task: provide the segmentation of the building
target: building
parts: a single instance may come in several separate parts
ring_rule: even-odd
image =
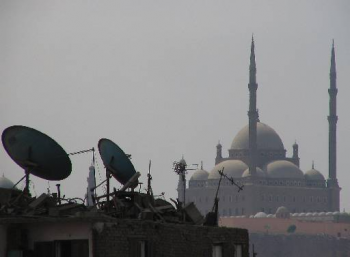
[[[339,211],[339,202],[340,188],[337,180],[336,157],[336,126],[337,122],[336,103],[337,92],[335,52],[333,43],[331,54],[329,100],[329,175],[327,180],[314,166],[304,173],[299,166],[298,144],[296,143],[292,146],[293,150],[292,156],[286,156],[286,149],[280,137],[275,130],[268,125],[260,121],[257,106],[257,92],[258,86],[256,77],[255,46],[252,37],[249,72],[249,96],[248,125],[242,128],[233,139],[231,147],[228,151],[228,156],[224,157],[222,153],[222,146],[219,142],[216,148],[215,166],[210,172],[200,169],[194,172],[189,181],[186,191],[186,202],[193,201],[202,214],[206,214],[213,208],[214,198],[220,179],[219,170],[223,170],[226,175],[233,178],[237,183],[244,185],[244,190],[239,192],[227,179],[222,179],[219,194],[219,210],[220,216],[244,216],[254,215],[259,212],[263,212],[267,214],[274,214],[280,206],[286,206],[292,213],[323,212],[332,212]],[[179,180],[178,189],[179,199],[184,199],[183,183]]]
[[[242,257],[249,257],[249,235],[246,229],[203,226],[184,221],[168,222],[166,218],[159,220],[153,220],[150,215],[140,215],[136,218],[126,216],[118,219],[108,212],[95,207],[89,207],[72,202],[64,203],[59,202],[56,195],[43,194],[37,198],[30,198],[23,196],[23,192],[17,189],[13,189],[14,184],[9,180],[3,177],[0,181],[0,256],[15,257],[140,257],[194,256],[219,257],[225,256]],[[157,216],[164,215],[164,206],[157,211]],[[89,171],[93,172],[91,166]]]

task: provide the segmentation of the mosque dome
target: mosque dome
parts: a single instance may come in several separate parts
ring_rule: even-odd
[[[209,173],[203,169],[200,169],[196,170],[193,174],[190,179],[191,181],[198,180],[207,180],[209,175]]]
[[[257,124],[257,148],[259,149],[280,150],[284,150],[284,146],[281,139],[274,129],[273,129],[269,126],[263,123],[259,122]],[[231,149],[239,150],[240,149],[249,149],[249,125],[247,125],[239,131],[233,140],[232,144],[231,145]]]
[[[4,176],[0,177],[0,188],[11,189],[14,187],[14,183],[10,180]]]
[[[266,218],[267,216],[268,215],[264,212],[257,212],[259,213],[255,214],[254,218]]]
[[[219,179],[220,177],[220,173],[219,175],[218,170],[222,170],[223,167],[224,169],[224,175],[225,173],[228,177],[239,178],[241,177],[243,173],[248,167],[245,163],[239,160],[226,160],[222,162],[221,162],[214,167],[210,172],[208,179]]]
[[[313,168],[312,169],[307,171],[306,173],[305,171],[305,175],[304,175],[307,180],[317,180],[324,181],[325,179],[323,175],[317,170]]]
[[[288,209],[286,207],[282,206],[281,206],[277,209],[276,213],[276,217],[279,218],[288,218],[290,217],[290,213]]]
[[[257,176],[260,177],[266,177],[266,175],[263,170],[258,167],[256,167]],[[246,177],[249,176],[249,168],[248,168],[243,172],[242,177]]]
[[[276,160],[278,161],[273,161],[265,165],[264,169],[269,177],[274,178],[287,178],[300,179],[304,178],[303,172],[294,164],[289,161],[283,160]]]

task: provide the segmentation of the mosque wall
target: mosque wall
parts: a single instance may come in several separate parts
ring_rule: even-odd
[[[228,186],[221,186],[219,193],[219,212],[220,216],[231,216],[254,215],[258,212],[264,212],[268,214],[274,214],[280,206],[285,206],[291,213],[302,212],[322,212],[335,211],[329,208],[329,189],[325,188],[299,187],[272,186],[250,185],[245,185],[243,190],[239,192],[235,186],[230,185]],[[186,190],[187,202],[192,200],[203,215],[212,209],[217,187],[206,187],[191,187]]]
[[[254,244],[255,251],[259,257],[281,256],[286,257],[308,257],[312,256],[333,257],[346,257],[350,256],[350,239],[339,238],[322,235],[280,235],[264,234],[250,233],[249,235],[251,244]]]

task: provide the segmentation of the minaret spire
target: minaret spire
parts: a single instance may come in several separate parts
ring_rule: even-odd
[[[256,93],[258,86],[256,82],[256,76],[257,68],[256,70],[255,51],[255,45],[254,38],[252,35],[251,48],[250,58],[249,73],[249,82],[248,86],[249,90],[249,109],[248,113],[249,121],[249,153],[250,151],[249,169],[250,175],[256,175],[256,165],[257,143],[257,123],[258,119],[257,104],[257,98]]]
[[[336,107],[337,95],[338,90],[336,83],[336,69],[335,52],[334,41],[333,39],[331,54],[330,78],[330,87],[328,90],[330,98],[329,99],[329,114],[328,118],[329,126],[329,179],[328,177],[329,186],[338,186],[337,178],[336,173],[336,130],[337,120],[338,120]]]
[[[333,39],[331,54],[330,79],[330,88],[328,89],[329,95],[329,115],[328,117],[329,127],[329,176],[327,182],[327,186],[330,190],[330,196],[329,205],[330,211],[339,211],[340,205],[340,188],[338,184],[337,177],[337,173],[336,156],[337,158],[336,149],[337,151],[336,142],[337,144],[336,135],[336,129],[338,117],[336,108],[337,106],[337,95],[338,91],[336,83],[336,69],[335,52],[334,41]]]

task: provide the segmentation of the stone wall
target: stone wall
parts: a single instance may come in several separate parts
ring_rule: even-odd
[[[257,252],[259,257],[277,257],[281,256],[286,257],[309,257],[313,256],[328,257],[350,257],[350,239],[345,239],[327,236],[318,236],[296,235],[276,235],[258,234],[250,233],[250,243],[255,245],[255,252]]]
[[[223,250],[223,256],[230,256],[234,257],[235,245],[242,245],[243,249],[243,257],[249,257],[249,240],[247,230],[241,229],[211,227],[195,226],[191,225],[159,223],[133,220],[121,220],[118,222],[108,223],[99,222],[94,224],[93,229],[93,247],[94,257],[122,257],[139,256],[136,249],[140,246],[140,242],[146,243],[147,247],[147,256],[158,257],[176,257],[180,256],[185,257],[193,257],[195,256],[208,257],[212,256],[213,245],[221,245]]]

